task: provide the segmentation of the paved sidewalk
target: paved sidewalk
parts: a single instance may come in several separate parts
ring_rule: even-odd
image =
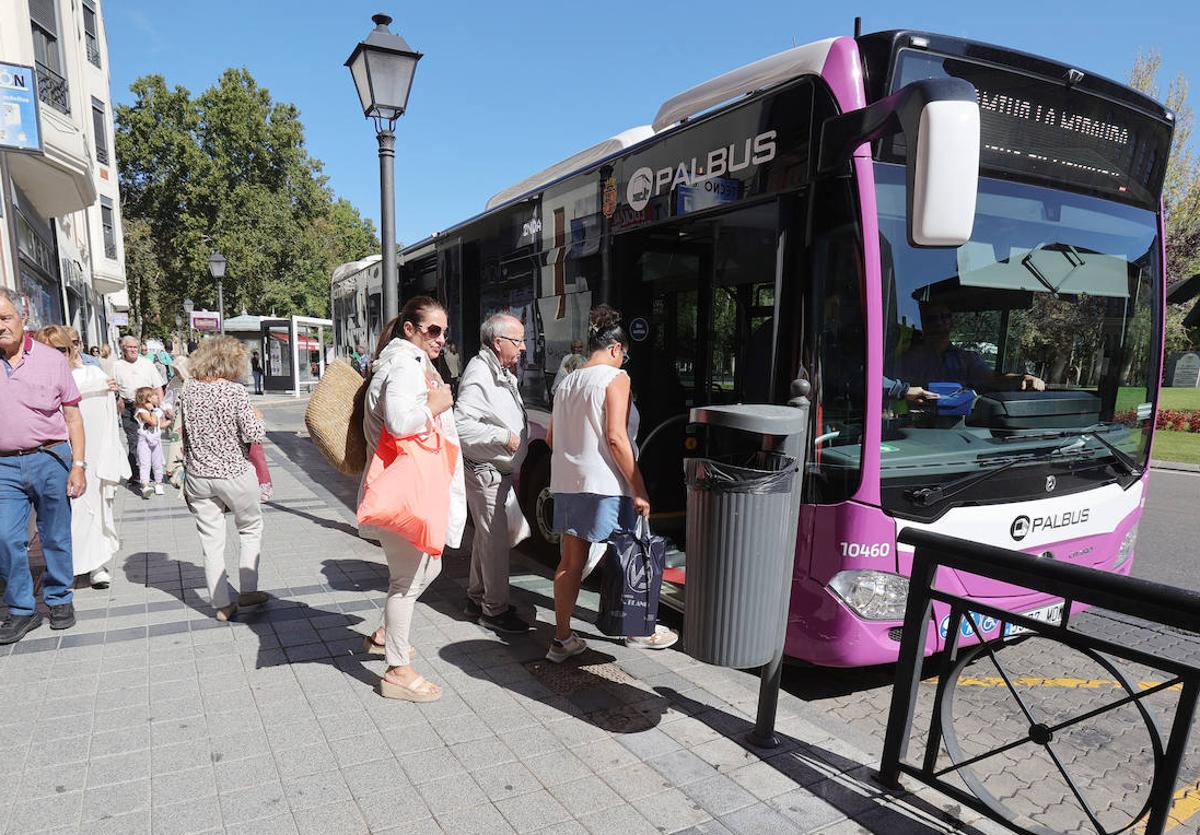
[[[77,592],[78,627],[58,634],[43,627],[13,647],[0,647],[0,743],[10,776],[0,782],[0,832],[175,833],[210,832],[587,833],[889,833],[997,832],[933,792],[886,794],[872,779],[879,749],[873,738],[784,692],[778,726],[785,744],[769,752],[744,742],[756,706],[757,680],[748,674],[702,665],[675,649],[652,653],[613,643],[578,622],[593,650],[561,668],[542,661],[552,622],[550,582],[546,570],[518,555],[513,566],[516,603],[539,627],[528,638],[504,639],[461,618],[467,559],[448,553],[443,574],[418,607],[413,634],[420,669],[445,687],[444,699],[427,706],[384,700],[373,689],[384,662],[361,654],[362,637],[378,624],[387,575],[379,548],[356,537],[346,502],[355,485],[333,474],[294,432],[275,430],[267,450],[276,490],[267,510],[261,587],[275,596],[265,612],[228,624],[217,623],[205,598],[198,537],[177,492],[147,501],[123,491],[117,508],[124,547],[111,590]],[[268,421],[296,421],[280,409],[266,408]],[[596,600],[585,592],[581,614]]]

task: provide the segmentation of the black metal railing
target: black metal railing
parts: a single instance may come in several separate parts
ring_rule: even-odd
[[[63,76],[41,63],[37,61],[36,69],[39,99],[44,103],[58,110],[65,115],[70,115],[69,89],[67,81]]]
[[[1018,821],[1022,816],[999,798],[1013,798],[1011,782],[994,792],[989,786],[999,755],[1011,757],[1023,746],[1038,746],[1053,764],[1053,775],[1061,777],[1080,813],[1077,825],[1090,826],[1100,835],[1135,830],[1148,835],[1160,835],[1166,826],[1200,690],[1200,667],[1069,629],[1073,604],[1081,604],[1194,633],[1200,629],[1200,594],[1189,591],[911,528],[902,531],[899,541],[916,546],[900,651],[880,770],[882,782],[895,786],[901,774],[911,776],[1016,832],[1039,835],[1056,830],[1032,821],[1028,827]],[[1106,828],[1055,742],[1085,723],[1120,709],[1133,710],[1148,734],[1153,773],[1125,774],[1127,784],[1150,785],[1146,801],[1117,828]],[[1045,711],[1020,694],[998,651],[1036,637],[1056,642],[1086,656],[1112,676],[1112,688],[1079,691],[1098,703],[1064,719],[1062,707]],[[1028,731],[980,753],[967,755],[954,732],[954,687],[967,666],[986,657],[998,671],[997,684],[1011,694],[1015,720]],[[1058,623],[1045,622],[934,588],[938,567],[953,569],[1064,599]],[[947,637],[920,765],[906,761],[933,612],[935,600],[951,608],[942,630]],[[1165,698],[1167,690],[1180,690],[1165,747],[1146,702],[1152,697]],[[1164,682],[1130,684],[1110,659],[1118,659],[1164,672],[1169,676]],[[959,640],[963,634],[979,637],[979,645],[960,653]],[[938,767],[944,743],[951,765]],[[984,636],[998,625],[1000,638],[988,641]],[[951,776],[962,780],[969,792],[948,780]],[[978,624],[985,619],[996,619],[985,629]]]
[[[86,37],[86,52],[88,60],[97,67],[101,67],[101,60],[99,47],[97,38],[94,34],[88,33]]]
[[[104,145],[97,145],[95,150],[96,154],[96,159],[99,164],[108,165],[110,161],[109,151]]]

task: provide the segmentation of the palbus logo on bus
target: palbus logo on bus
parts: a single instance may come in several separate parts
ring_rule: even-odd
[[[733,143],[709,151],[704,159],[704,165],[698,169],[696,156],[691,158],[689,167],[683,160],[674,166],[669,166],[655,170],[644,166],[634,171],[626,185],[626,202],[636,213],[641,211],[665,188],[672,189],[682,186],[694,186],[710,179],[769,162],[775,158],[777,150],[777,131],[769,130],[745,140],[739,149],[739,143]],[[737,158],[740,149],[741,161]]]

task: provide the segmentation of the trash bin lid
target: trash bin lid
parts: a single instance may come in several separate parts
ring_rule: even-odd
[[[786,436],[804,433],[808,424],[807,410],[789,406],[766,404],[735,404],[696,407],[690,410],[690,422],[774,436]]]

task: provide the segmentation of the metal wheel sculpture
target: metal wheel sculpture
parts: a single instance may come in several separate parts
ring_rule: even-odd
[[[1140,809],[1128,822],[1116,829],[1107,829],[1055,747],[1055,737],[1092,719],[1128,705],[1136,707],[1144,725],[1156,774],[1164,762],[1164,749],[1156,724],[1142,702],[1145,697],[1161,690],[1161,686],[1139,692],[1108,659],[1091,649],[1076,647],[1071,648],[1102,668],[1118,685],[1123,695],[1117,699],[1065,720],[1047,722],[1019,691],[997,656],[996,649],[1031,641],[1047,641],[1037,636],[1015,635],[1004,639],[978,645],[963,652],[944,681],[939,683],[941,694],[939,719],[945,745],[953,766],[942,770],[944,774],[955,773],[965,782],[972,793],[996,813],[1019,829],[1038,835],[1060,835],[1035,821],[1028,825],[1017,821],[1029,816],[1008,806],[987,787],[987,778],[973,768],[991,758],[1026,745],[1039,746],[1048,756],[1065,782],[1079,807],[1099,835],[1117,835],[1131,830],[1149,814],[1152,799],[1149,792]],[[1003,686],[1020,711],[1018,717],[1028,724],[1028,730],[1022,737],[980,754],[970,755],[965,752],[955,728],[955,697],[967,667],[982,657],[989,658],[1003,682]],[[1060,649],[1063,645],[1056,641],[1048,641]]]

